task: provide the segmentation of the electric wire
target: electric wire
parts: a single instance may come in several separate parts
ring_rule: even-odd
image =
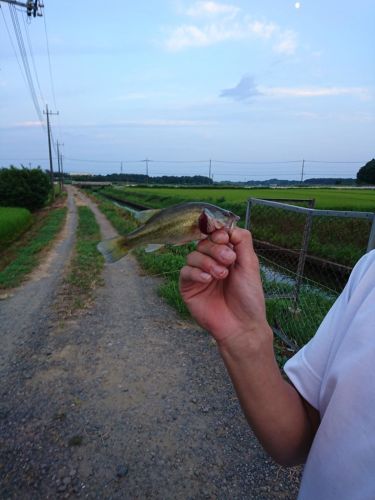
[[[26,38],[33,67],[36,81],[40,96],[42,104],[46,102],[44,98],[39,79],[34,57],[31,40],[29,32],[29,22],[26,21],[26,15],[23,13],[22,17],[24,26],[24,29],[26,34]]]
[[[19,24],[17,12],[13,5],[9,5],[9,9],[13,26],[23,65],[30,93],[34,106],[35,110],[37,114],[42,127],[44,128],[42,112],[41,111],[35,89],[26,51],[25,45],[23,39],[22,32]]]
[[[12,48],[18,64],[22,77],[27,88],[27,81],[20,62],[14,42],[7,24],[3,9],[2,9],[0,5],[0,11],[1,11],[4,22],[9,38]]]

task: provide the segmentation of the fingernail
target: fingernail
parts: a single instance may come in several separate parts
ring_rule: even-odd
[[[202,272],[200,275],[202,279],[202,280],[207,282],[211,280],[212,278],[212,276],[210,274]]]
[[[235,254],[230,248],[226,247],[224,247],[220,252],[220,257],[221,257],[226,260],[229,260],[234,258]]]
[[[214,266],[213,271],[215,275],[219,277],[223,277],[227,272],[227,269],[222,267],[216,266]]]

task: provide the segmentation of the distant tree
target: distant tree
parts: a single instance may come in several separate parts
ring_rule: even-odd
[[[27,208],[32,211],[41,208],[46,204],[51,187],[49,176],[39,168],[29,169],[23,167],[20,169],[13,166],[9,168],[0,169],[0,206],[21,207]]]
[[[362,183],[371,184],[375,184],[375,159],[372,159],[359,169],[358,173],[357,174],[357,180]]]

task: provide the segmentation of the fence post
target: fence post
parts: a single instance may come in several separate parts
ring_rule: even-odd
[[[251,197],[249,200],[248,198],[247,205],[245,221],[245,228],[248,230],[250,230],[250,226],[251,208],[252,202]]]
[[[370,232],[367,249],[367,253],[368,252],[374,249],[375,249],[375,212],[373,218],[372,222],[372,226]]]
[[[311,235],[312,224],[313,216],[313,209],[311,209],[307,216],[303,235],[301,251],[300,252],[298,264],[296,276],[296,283],[294,293],[294,312],[298,312],[298,305],[300,290],[302,283],[307,252]]]

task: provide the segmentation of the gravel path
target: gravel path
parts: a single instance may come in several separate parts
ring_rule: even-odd
[[[104,269],[105,286],[98,290],[94,306],[73,320],[61,324],[52,305],[66,258],[73,242],[76,219],[72,193],[69,194],[70,213],[64,239],[55,249],[57,259],[49,276],[20,288],[10,300],[0,302],[1,312],[1,352],[0,455],[0,498],[47,499],[63,498],[122,499],[154,498],[161,499],[296,499],[299,479],[297,472],[279,468],[263,452],[246,423],[216,348],[209,336],[191,322],[183,320],[156,295],[158,279],[143,275],[134,258],[129,256]],[[116,233],[103,216],[96,212],[104,238]],[[81,199],[92,207],[92,203],[80,195]]]

